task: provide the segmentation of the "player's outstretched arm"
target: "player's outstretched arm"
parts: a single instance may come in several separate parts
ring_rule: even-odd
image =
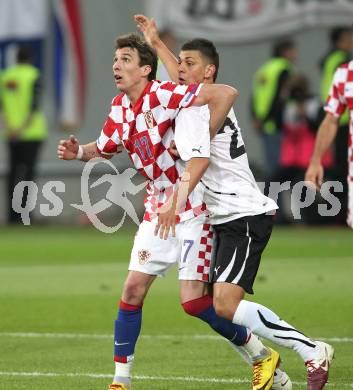
[[[133,16],[139,30],[143,33],[146,42],[156,50],[158,56],[165,66],[172,81],[178,83],[178,60],[174,55],[163,42],[160,38],[156,24],[154,20],[147,17],[144,15],[141,14]]]
[[[102,155],[97,149],[95,141],[85,145],[80,145],[76,137],[72,135],[68,139],[64,140],[60,140],[57,149],[57,154],[59,159],[66,160],[72,160],[76,159],[84,161],[88,161],[93,158],[98,157],[110,158],[111,156]]]
[[[208,104],[211,116],[210,119],[210,127],[211,139],[215,136],[217,132],[222,126],[228,114],[238,95],[238,91],[234,88],[230,86],[221,84],[204,84],[201,89],[199,94],[194,101],[193,105],[199,106],[203,105]]]
[[[209,158],[198,158],[192,158],[187,162],[183,176],[182,176],[178,190],[173,193],[168,202],[159,209],[157,226],[156,224],[154,235],[159,235],[161,239],[168,239],[170,230],[174,238],[176,235],[175,229],[176,223],[176,218],[178,211],[184,208],[188,197],[202,178],[209,165]]]
[[[321,161],[322,157],[332,143],[337,133],[338,128],[339,118],[336,117],[329,113],[327,113],[324,119],[319,128],[316,138],[314,150],[311,159],[309,166],[305,174],[305,181],[312,183],[319,190],[323,182],[324,170]]]

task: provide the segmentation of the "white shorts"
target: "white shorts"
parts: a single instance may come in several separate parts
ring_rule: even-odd
[[[178,263],[180,280],[195,280],[207,282],[209,281],[211,262],[213,247],[213,231],[204,214],[196,217],[180,223],[176,227],[176,237],[169,236],[167,240],[160,239],[159,236],[154,235],[157,218],[152,221],[143,221],[140,225],[136,235],[130,259],[129,270],[142,272],[146,274],[153,275],[163,276],[174,264]]]

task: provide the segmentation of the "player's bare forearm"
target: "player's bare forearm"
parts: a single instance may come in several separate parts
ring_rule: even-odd
[[[215,136],[218,130],[223,124],[228,114],[238,95],[238,91],[234,88],[227,85],[217,84],[204,84],[202,87],[200,92],[193,104],[198,106],[208,104],[210,112],[210,127],[211,139]]]
[[[188,161],[178,189],[169,200],[168,202],[159,209],[158,221],[155,230],[155,235],[159,235],[161,239],[167,239],[171,230],[173,236],[175,237],[175,232],[176,218],[179,211],[185,207],[186,201],[188,196],[194,189],[197,184],[200,180],[209,165],[209,158],[193,158]]]
[[[133,17],[138,27],[143,34],[145,39],[156,51],[158,56],[163,63],[167,70],[170,77],[174,82],[178,83],[178,60],[174,55],[163,42],[160,38],[156,24],[154,20],[149,18],[144,15],[140,14]]]
[[[320,163],[323,155],[328,149],[332,143],[336,136],[338,128],[339,119],[328,113],[325,117],[319,128],[316,138],[314,150],[311,160],[312,163]]]
[[[81,145],[83,153],[81,158],[79,159],[85,162],[97,157],[104,157],[106,158],[107,156],[101,154],[98,150],[96,144],[96,142],[95,141],[85,145]]]
[[[84,145],[80,145],[76,137],[72,135],[68,139],[64,140],[60,140],[57,150],[57,154],[59,159],[66,160],[72,160],[77,159],[86,162],[96,157],[103,157],[108,159],[113,156],[107,155],[102,155],[97,149],[95,141]],[[122,150],[120,149],[118,153]]]
[[[177,83],[179,82],[178,71],[178,61],[176,57],[174,55],[163,42],[159,39],[153,46],[154,47],[156,51],[158,56],[164,65],[170,77],[173,82]]]
[[[315,143],[314,151],[309,165],[307,170],[305,174],[305,180],[311,185],[315,187],[319,190],[323,182],[324,176],[324,169],[321,163],[321,159],[323,155],[327,150],[332,143],[337,133],[338,127],[338,118],[335,118],[332,114],[327,114],[324,119],[318,131]]]
[[[201,157],[194,157],[189,160],[186,165],[184,173],[181,179],[181,185],[180,183],[178,194],[177,209],[184,206],[187,198],[194,189],[201,179],[208,167],[210,162],[209,158]]]

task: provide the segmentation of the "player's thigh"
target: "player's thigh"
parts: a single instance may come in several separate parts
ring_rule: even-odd
[[[213,231],[211,226],[208,222],[204,215],[200,215],[182,223],[177,229],[177,235],[181,246],[179,260],[179,279],[182,280],[209,282],[210,271],[213,248]]]
[[[140,225],[137,234],[136,234],[130,258],[129,271],[135,271],[150,275],[159,276],[164,276],[171,266],[172,266],[178,261],[179,255],[179,242],[175,237],[170,237],[166,240],[160,239],[159,236],[155,236],[154,234],[157,218],[152,221],[143,221]]]
[[[262,253],[267,244],[271,234],[273,225],[273,217],[265,214],[250,216],[238,219],[222,224],[214,225],[217,241],[214,264],[212,272],[212,282],[217,283],[231,283],[236,284],[243,288],[248,294],[253,294],[253,285],[260,263]]]

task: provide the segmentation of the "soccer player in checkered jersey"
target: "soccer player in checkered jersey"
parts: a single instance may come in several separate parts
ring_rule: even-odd
[[[353,228],[353,61],[339,67],[335,72],[330,89],[328,99],[324,108],[326,115],[321,124],[316,137],[315,147],[313,153],[310,164],[305,175],[305,180],[313,183],[319,189],[322,185],[324,174],[324,170],[321,163],[321,159],[325,152],[333,142],[337,133],[339,126],[339,120],[347,108],[349,110],[350,118],[350,126],[348,146],[348,208],[347,223],[349,227]]]
[[[263,349],[262,343],[255,337],[251,337],[245,328],[217,316],[212,304],[212,299],[207,295],[204,281],[208,281],[212,246],[212,231],[204,213],[203,194],[199,187],[188,196],[182,211],[178,215],[180,222],[173,232],[176,237],[166,241],[161,239],[154,234],[157,222],[156,213],[158,207],[162,208],[167,199],[167,193],[173,193],[173,187],[184,180],[184,165],[181,160],[177,160],[168,149],[174,137],[174,120],[181,108],[193,105],[210,105],[211,120],[207,109],[207,120],[203,122],[205,139],[197,138],[197,145],[180,142],[179,147],[183,149],[189,160],[188,173],[192,187],[201,179],[192,173],[197,169],[202,174],[208,165],[209,155],[209,118],[213,129],[217,129],[223,122],[236,96],[236,91],[228,86],[195,84],[191,86],[183,86],[168,82],[162,83],[154,80],[157,66],[157,58],[155,52],[137,36],[133,34],[128,36],[118,38],[113,66],[113,70],[116,86],[123,92],[113,99],[109,116],[97,141],[84,145],[79,145],[77,139],[72,136],[66,140],[61,140],[58,146],[58,158],[66,160],[78,159],[86,161],[99,156],[109,158],[125,147],[134,165],[149,181],[145,202],[146,212],[135,239],[129,267],[129,273],[124,286],[117,319],[115,323],[115,355],[116,369],[114,379],[109,389],[129,389],[134,350],[140,332],[143,301],[156,276],[164,274],[175,262],[179,262],[179,278],[181,282],[181,299],[185,311],[208,323],[213,329],[236,345],[247,345],[243,349],[252,355]],[[202,295],[197,289],[195,296],[195,282],[203,285]]]
[[[258,269],[262,253],[270,237],[272,229],[272,216],[266,214],[278,207],[271,199],[265,197],[258,188],[249,166],[245,148],[234,112],[232,109],[225,122],[211,142],[211,163],[201,179],[205,189],[205,201],[211,216],[210,220],[215,230],[218,242],[216,251],[213,280],[214,284],[214,306],[219,315],[238,324],[242,324],[258,335],[268,339],[279,345],[294,349],[303,359],[307,368],[307,381],[309,390],[321,390],[327,381],[329,365],[333,357],[333,349],[330,345],[310,339],[276,315],[273,311],[262,305],[244,299],[245,292],[253,294],[252,286]],[[157,51],[173,80],[189,84],[197,82],[213,83],[217,74],[218,66],[218,55],[212,42],[201,39],[193,40],[183,45],[179,58],[179,63],[158,38],[158,33],[154,22],[142,15],[134,17],[146,39]],[[176,120],[176,138],[203,128],[194,126],[196,113],[204,108],[183,109]],[[259,377],[254,377],[253,389],[270,389],[272,384],[263,383]],[[271,388],[292,388],[289,383],[284,387],[275,378]],[[163,229],[168,228],[168,221],[163,221],[163,215],[159,215],[159,224]],[[197,123],[201,122],[205,115],[200,115]]]

